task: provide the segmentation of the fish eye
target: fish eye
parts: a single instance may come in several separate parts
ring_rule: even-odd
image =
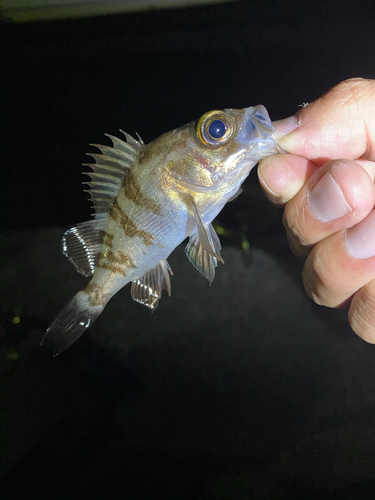
[[[221,120],[215,120],[213,121],[212,121],[208,128],[208,132],[211,137],[215,139],[219,139],[223,137],[225,133],[226,129],[226,127],[225,123]]]
[[[235,130],[235,124],[233,118],[223,111],[210,111],[202,116],[197,123],[197,135],[202,142],[208,145],[220,145],[227,141],[233,134]]]

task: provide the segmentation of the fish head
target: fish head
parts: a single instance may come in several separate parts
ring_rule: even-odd
[[[200,193],[228,192],[241,183],[247,176],[252,168],[264,157],[281,152],[273,136],[274,130],[265,106],[259,105],[250,108],[216,110],[205,113],[200,119],[174,131],[178,146],[171,149],[166,162],[169,175],[183,187],[191,191]],[[174,142],[171,136],[170,141]]]

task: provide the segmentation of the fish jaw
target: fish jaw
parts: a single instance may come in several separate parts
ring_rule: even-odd
[[[217,191],[221,191],[223,196],[228,200],[236,192],[247,177],[252,169],[256,166],[259,161],[268,156],[282,152],[274,137],[275,128],[273,126],[266,108],[262,105],[259,105],[241,110],[225,110],[233,114],[237,119],[237,129],[235,143],[235,147],[232,148],[232,153],[222,162],[222,176],[215,185],[213,190]]]
[[[247,159],[255,163],[253,166],[265,157],[280,152],[280,149],[276,142],[274,135],[275,129],[272,124],[270,117],[265,107],[261,105],[247,108],[243,109],[245,113],[242,126],[241,126],[237,136],[237,140],[239,144],[245,146],[247,149]]]

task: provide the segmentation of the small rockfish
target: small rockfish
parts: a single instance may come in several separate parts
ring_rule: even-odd
[[[72,344],[97,318],[113,295],[130,282],[132,298],[154,311],[164,289],[171,295],[170,275],[172,271],[166,259],[185,238],[190,238],[185,250],[188,260],[212,283],[218,261],[224,262],[220,254],[221,247],[219,239],[211,223],[227,202],[241,193],[241,185],[251,170],[262,158],[280,151],[273,136],[274,129],[265,108],[260,105],[239,110],[209,111],[198,120],[164,134],[146,146],[138,135],[138,140],[123,132],[126,142],[108,134],[113,146],[94,145],[101,153],[89,153],[96,162],[87,164],[93,172],[85,172],[91,179],[89,191],[95,212],[94,219],[77,225],[64,234],[62,244],[63,252],[82,275],[92,277],[86,288],[78,292],[58,315],[46,332],[41,343],[50,347],[57,354]]]

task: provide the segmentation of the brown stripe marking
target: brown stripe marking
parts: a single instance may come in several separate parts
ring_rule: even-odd
[[[84,291],[88,294],[88,301],[91,306],[105,305],[104,304],[105,300],[104,299],[100,292],[101,288],[98,284],[90,282]]]
[[[94,294],[98,291],[99,287],[97,284],[90,282],[87,286],[84,291],[89,295],[93,295]]]
[[[126,178],[124,186],[124,194],[126,198],[134,202],[137,206],[141,206],[149,210],[158,215],[162,215],[161,206],[157,204],[155,200],[146,196],[141,193],[141,188],[132,170],[130,170]]]
[[[114,264],[117,263],[117,260],[112,250],[108,250],[106,253],[106,255],[107,259],[110,264]]]
[[[152,245],[154,239],[153,235],[143,230],[137,228],[134,222],[125,213],[118,204],[117,199],[112,208],[110,215],[112,219],[120,224],[123,230],[125,235],[131,238],[138,236],[143,239],[144,245],[148,246]]]
[[[109,263],[114,264],[119,263],[126,267],[136,269],[137,267],[134,263],[130,256],[126,255],[123,251],[118,251],[117,255],[114,254],[112,250],[109,250],[107,254],[107,258],[109,262]]]
[[[116,255],[112,250],[108,249],[104,255],[101,253],[98,254],[98,259],[99,261],[97,267],[106,270],[111,271],[118,274],[122,274],[125,278],[127,275],[126,271],[129,269],[137,269],[137,267],[130,256],[125,254],[123,251],[119,251]],[[100,262],[103,258],[104,262]]]
[[[123,268],[117,265],[115,265],[108,263],[103,263],[97,266],[97,267],[111,272],[116,274],[120,274],[125,277],[127,276],[126,270]]]
[[[108,248],[112,248],[113,246],[113,241],[114,235],[106,232],[103,238],[103,242]]]
[[[122,264],[129,268],[137,269],[137,267],[130,256],[121,251],[119,251],[118,256],[119,259]]]

